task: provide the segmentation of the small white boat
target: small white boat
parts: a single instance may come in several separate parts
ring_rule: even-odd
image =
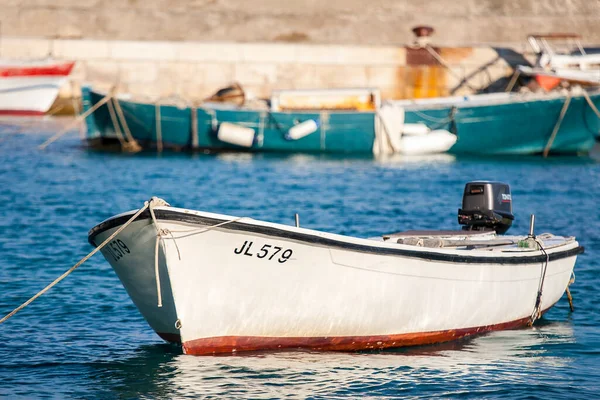
[[[576,259],[583,249],[574,238],[550,235],[500,236],[513,222],[509,185],[492,182],[473,182],[466,185],[459,221],[468,229],[460,231],[415,231],[387,235],[373,239],[356,238],[285,225],[158,205],[153,203],[101,250],[112,266],[135,304],[153,329],[166,341],[181,342],[185,353],[198,355],[292,348],[352,351],[438,343],[488,331],[516,328],[531,324],[560,299],[568,287]],[[89,242],[98,246],[134,215],[134,211],[112,217],[93,228],[89,234]]]
[[[4,60],[0,59],[0,115],[22,116],[27,115],[42,115],[48,111],[54,102],[62,86],[66,83],[75,63],[49,60],[31,61]]]

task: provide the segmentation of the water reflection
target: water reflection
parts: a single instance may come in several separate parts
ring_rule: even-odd
[[[384,155],[376,157],[375,160],[378,164],[388,166],[399,166],[415,164],[425,165],[432,164],[449,164],[456,161],[456,156],[451,154],[443,153],[441,154],[413,155],[394,154],[392,155]]]
[[[437,345],[370,353],[325,353],[298,351],[259,353],[233,356],[205,357],[185,356],[175,347],[165,345],[141,347],[136,356],[116,365],[111,365],[106,371],[114,382],[112,386],[118,396],[141,394],[163,397],[179,397],[205,395],[232,397],[327,397],[358,395],[365,392],[381,396],[403,394],[411,396],[431,396],[433,390],[440,396],[440,390],[446,390],[442,395],[457,395],[467,383],[473,395],[473,382],[486,382],[481,387],[481,395],[491,395],[505,384],[529,384],[554,379],[558,370],[569,364],[569,358],[559,357],[557,348],[575,342],[571,323],[544,323],[536,328],[499,332],[461,341]],[[130,382],[140,382],[132,387]],[[118,384],[121,380],[128,384]]]
[[[152,151],[144,151],[133,156],[137,158],[154,158],[161,157],[190,158],[215,157],[226,163],[248,163],[261,159],[280,159],[298,165],[307,165],[317,161],[346,162],[358,163],[362,162],[394,167],[415,165],[448,164],[458,161],[468,163],[496,164],[500,162],[505,164],[562,165],[597,164],[600,160],[600,144],[597,143],[589,155],[551,155],[547,160],[538,155],[462,155],[445,154],[417,155],[410,156],[401,154],[374,156],[370,154],[301,154],[230,152],[208,154],[168,151],[163,154],[158,154]],[[2,117],[0,121],[0,143],[7,141],[20,134],[50,135],[66,128],[71,128],[68,136],[56,143],[51,147],[56,148],[67,146],[71,148],[79,130],[77,126],[72,126],[74,119],[70,117],[19,118],[9,117]]]

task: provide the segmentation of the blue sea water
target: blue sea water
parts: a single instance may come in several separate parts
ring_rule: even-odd
[[[87,242],[88,229],[114,214],[139,207],[154,194],[177,206],[292,224],[297,211],[303,226],[343,234],[365,237],[407,229],[454,229],[465,181],[477,179],[503,180],[512,186],[515,220],[511,233],[527,232],[530,213],[536,213],[536,231],[576,236],[587,252],[579,257],[575,268],[577,279],[571,288],[576,310],[571,314],[565,297],[532,328],[492,333],[452,343],[370,353],[323,353],[300,351],[273,352],[214,357],[184,356],[178,346],[163,343],[145,323],[106,261],[98,254],[50,291],[0,326],[0,397],[13,398],[336,398],[376,397],[441,398],[600,398],[600,316],[598,309],[600,230],[600,164],[594,156],[543,159],[536,157],[491,158],[442,156],[384,159],[305,156],[150,154],[131,155],[96,153],[83,149],[75,132],[41,152],[37,146],[64,126],[64,120],[0,120],[0,317],[6,314],[43,288],[93,249]]]

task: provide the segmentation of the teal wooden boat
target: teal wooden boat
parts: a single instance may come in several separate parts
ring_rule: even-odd
[[[146,149],[169,148],[184,150],[214,152],[227,151],[373,154],[375,142],[382,139],[381,129],[376,129],[379,113],[370,111],[273,111],[266,109],[248,109],[241,107],[207,105],[198,107],[153,104],[119,98],[100,105],[107,95],[87,87],[83,91],[83,112],[96,108],[86,119],[88,143],[95,149],[134,140]],[[600,107],[600,91],[585,95],[500,93],[446,98],[388,102],[381,107],[392,107],[404,113],[404,124],[422,124],[432,130],[444,129],[457,136],[449,152],[457,154],[538,154],[548,150],[552,153],[579,154],[588,152],[594,145],[596,136],[600,131],[600,121],[590,104]],[[385,141],[402,139],[400,134],[385,132]],[[233,136],[239,135],[240,142],[223,134],[225,128],[233,128]],[[295,129],[299,131],[305,126],[310,126],[309,130],[298,135],[290,135]]]

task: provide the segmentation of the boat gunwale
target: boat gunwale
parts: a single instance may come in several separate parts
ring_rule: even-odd
[[[324,246],[326,247],[378,255],[399,256],[434,261],[473,264],[538,264],[546,261],[546,256],[542,254],[532,255],[513,255],[520,253],[506,252],[504,256],[492,255],[467,255],[452,253],[443,253],[420,247],[414,250],[356,243],[317,235],[319,234],[298,232],[296,227],[292,230],[279,228],[269,223],[263,225],[246,222],[233,221],[234,217],[212,214],[219,217],[203,215],[197,212],[193,213],[168,209],[156,208],[154,212],[158,220],[185,223],[195,225],[209,226],[231,221],[218,229],[247,232],[262,235]],[[135,211],[131,211],[111,217],[92,228],[88,234],[88,242],[96,248],[95,237],[106,231],[123,225]],[[583,253],[585,249],[576,242],[577,247],[556,251],[548,252],[548,260],[553,261],[576,256]],[[149,211],[145,210],[134,221],[150,220],[151,216]],[[377,242],[370,239],[362,239],[371,241],[375,244],[384,242]],[[362,238],[348,237],[348,238],[361,240]],[[254,222],[261,222],[256,220],[250,220]],[[311,231],[316,233],[320,231]]]
[[[275,111],[270,109],[239,107],[233,108],[225,107],[203,106],[203,102],[196,106],[181,97],[181,100],[185,103],[185,107],[181,107],[173,103],[160,103],[161,99],[153,100],[136,98],[128,93],[115,95],[115,99],[122,104],[126,104],[132,107],[143,106],[155,107],[160,106],[161,109],[169,108],[176,109],[180,111],[186,111],[190,109],[195,109],[204,111],[208,114],[215,112],[229,112],[264,113],[278,115],[315,115],[317,116],[325,112],[331,115],[345,115],[349,114],[372,115],[376,115],[376,110],[361,110],[339,109],[314,109],[282,110]],[[87,85],[90,94],[102,98],[110,94]],[[92,100],[92,104],[97,103]],[[219,103],[210,103],[214,105]]]
[[[494,93],[473,94],[465,96],[451,96],[435,98],[435,102],[427,98],[421,99],[397,99],[384,101],[382,105],[388,104],[394,106],[402,106],[406,111],[413,112],[437,111],[451,108],[466,109],[493,106],[508,106],[518,103],[548,102],[566,99],[567,94],[560,92],[538,93],[509,93],[500,92]],[[377,114],[377,110],[342,110],[338,109],[316,110],[295,110],[275,111],[268,109],[264,110],[257,108],[222,108],[195,106],[188,104],[182,109],[176,104],[164,103],[159,106],[164,107],[173,107],[183,111],[193,108],[210,112],[230,111],[239,112],[252,112],[257,113],[264,112],[275,115],[280,114],[306,114],[317,115],[323,112],[340,115],[349,114]],[[127,94],[122,96],[117,95],[116,98],[119,102],[128,103],[133,106],[157,106],[156,102],[137,99]],[[103,97],[109,94],[89,86],[88,87],[90,94]],[[594,99],[600,95],[600,88],[594,88],[587,91],[589,97]],[[584,98],[584,94],[576,91],[571,93],[571,98]]]

